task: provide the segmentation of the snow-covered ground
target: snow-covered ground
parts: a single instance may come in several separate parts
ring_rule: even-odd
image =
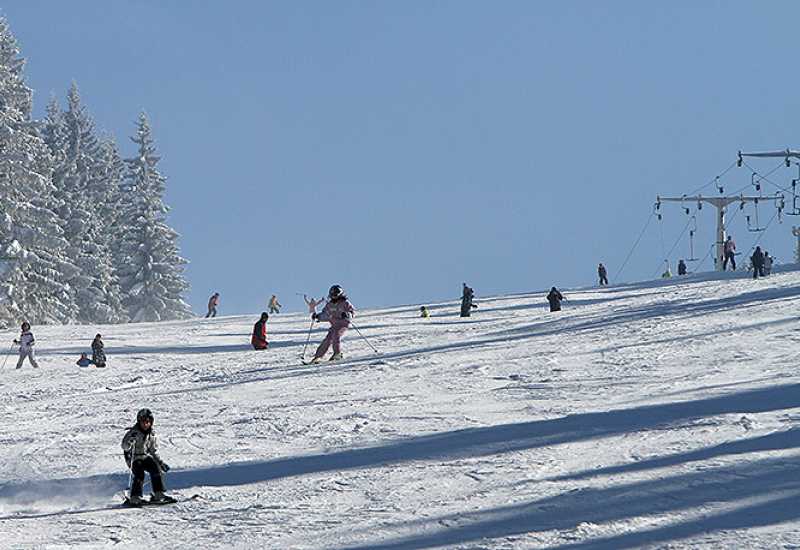
[[[472,319],[458,319],[456,302],[431,306],[432,319],[417,319],[417,306],[359,312],[357,326],[385,354],[379,359],[351,329],[345,340],[346,362],[303,367],[299,361],[308,328],[308,315],[282,314],[270,319],[270,351],[252,352],[247,343],[256,315],[170,323],[93,327],[34,327],[41,369],[13,370],[14,356],[0,374],[0,547],[261,548],[628,548],[635,547],[800,548],[800,403],[800,272],[785,272],[757,281],[732,276],[570,291],[563,313],[546,313],[542,293],[481,299]],[[173,468],[166,478],[172,494],[186,500],[172,507],[117,509],[128,479],[118,443],[140,407],[153,409],[163,457]],[[103,334],[110,362],[106,370],[77,368],[74,363],[97,331]],[[321,340],[322,329],[313,331],[312,343]]]

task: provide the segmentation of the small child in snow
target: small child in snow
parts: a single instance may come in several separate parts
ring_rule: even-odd
[[[81,357],[76,362],[77,365],[81,367],[87,367],[94,363],[88,358],[86,353],[81,353]]]
[[[34,368],[38,368],[39,366],[35,359],[34,348],[35,340],[31,330],[30,324],[27,321],[22,323],[21,328],[21,335],[19,339],[15,339],[14,344],[19,344],[19,358],[16,369],[20,369],[26,357]]]
[[[268,344],[266,331],[266,327],[269,316],[268,312],[262,312],[259,320],[255,323],[251,339],[251,344],[255,350],[264,350],[268,348]]]
[[[325,339],[320,344],[311,363],[314,364],[319,363],[332,345],[334,353],[330,360],[334,361],[342,359],[340,343],[342,337],[350,326],[350,320],[354,314],[354,309],[340,285],[335,285],[330,288],[328,296],[329,300],[320,314],[313,314],[312,319],[318,321],[327,321],[331,325]]]
[[[430,317],[430,313],[427,307],[428,306],[421,306],[420,309],[420,317],[423,318],[428,318]]]
[[[91,345],[92,349],[92,361],[96,367],[100,368],[104,368],[106,365],[106,358],[104,350],[104,345],[101,339],[102,338],[100,334],[96,334],[96,335]]]
[[[153,495],[149,502],[162,504],[176,501],[166,494],[162,472],[167,472],[170,468],[159,456],[157,450],[157,440],[152,427],[154,420],[153,414],[148,408],[139,410],[137,416],[136,424],[127,431],[122,441],[122,447],[126,463],[132,472],[132,480],[128,502],[133,505],[140,505],[145,502],[142,495],[145,472],[149,472],[153,491]]]

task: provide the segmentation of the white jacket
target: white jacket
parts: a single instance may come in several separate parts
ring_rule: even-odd
[[[122,447],[127,459],[129,455],[132,461],[143,460],[150,455],[157,463],[162,463],[157,451],[157,441],[155,433],[152,428],[146,433],[140,430],[137,424],[128,430],[123,439],[122,443]]]
[[[35,342],[33,334],[29,331],[25,331],[27,332],[23,332],[18,340],[20,346],[19,350],[20,354],[26,354],[31,351],[33,347]]]

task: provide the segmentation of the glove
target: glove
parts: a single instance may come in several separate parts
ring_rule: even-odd
[[[16,339],[14,339],[13,342],[15,344],[19,344],[19,341]]]
[[[347,319],[349,318],[349,314],[347,312],[343,312],[341,315],[341,319]]]
[[[160,463],[160,467],[163,472],[168,472],[170,469],[169,465],[162,461]]]
[[[319,319],[319,315],[317,313],[313,313],[311,317],[313,321],[317,321]]]
[[[129,469],[131,468],[132,464],[132,453],[129,451],[125,451],[124,454],[125,461]]]

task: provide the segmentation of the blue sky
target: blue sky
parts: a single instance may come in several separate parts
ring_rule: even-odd
[[[127,155],[138,111],[149,113],[167,177],[171,222],[182,235],[181,250],[189,260],[190,302],[200,312],[212,291],[222,293],[221,313],[260,312],[273,292],[290,309],[300,309],[299,292],[322,294],[333,282],[344,285],[356,306],[419,303],[457,297],[465,280],[481,295],[594,283],[597,262],[603,261],[614,277],[650,214],[656,196],[690,193],[728,167],[739,150],[797,148],[798,76],[793,64],[800,5],[792,2],[485,2],[463,1],[355,2],[172,1],[152,0],[58,2],[17,0],[2,7],[28,60],[27,81],[35,91],[35,112],[41,115],[51,93],[63,98],[71,81],[76,81],[98,127],[116,136]],[[763,234],[748,232],[742,215],[731,228],[743,252],[758,238],[778,259],[792,259],[791,217]],[[661,230],[654,221],[620,279],[650,278],[663,262]],[[664,207],[663,240],[669,250],[688,219],[678,207]],[[713,240],[713,212],[707,207],[698,213],[697,254],[704,254]],[[743,167],[725,175],[726,189],[738,190],[750,182],[750,171]],[[787,187],[798,170],[778,169],[769,179]],[[683,238],[670,260],[688,256],[688,240]],[[767,173],[778,161],[760,161],[751,165]],[[759,217],[768,220],[774,211],[763,205]]]

